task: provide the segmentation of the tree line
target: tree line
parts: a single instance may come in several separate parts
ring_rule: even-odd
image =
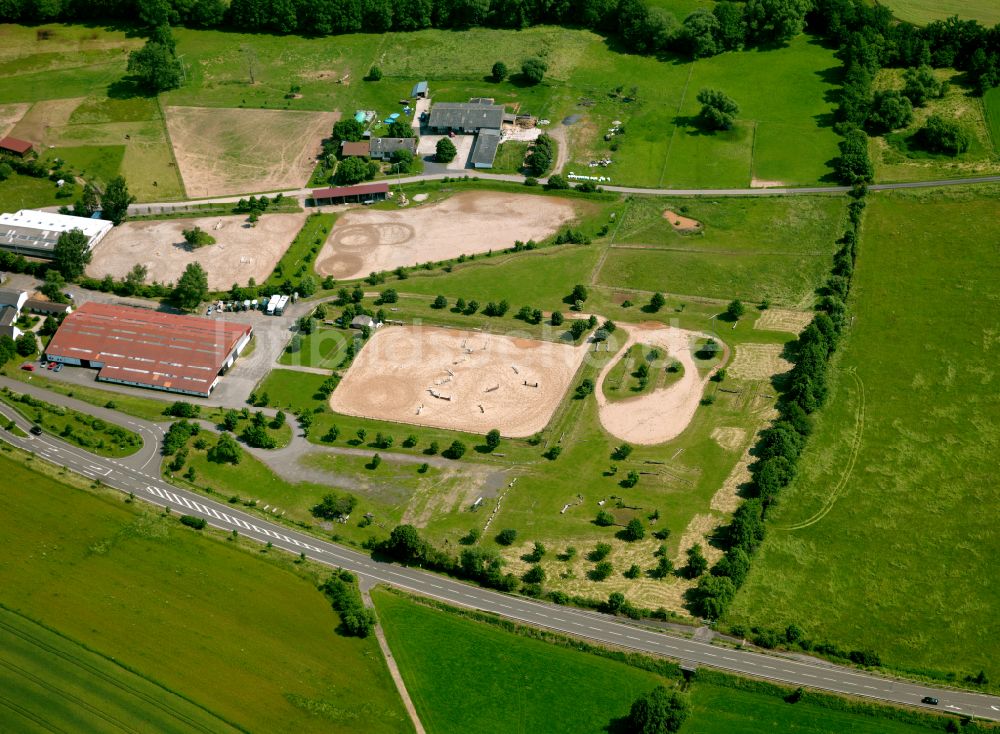
[[[726,553],[698,583],[693,604],[696,615],[719,620],[747,577],[753,556],[764,540],[767,512],[778,500],[779,493],[795,478],[798,460],[812,430],[812,414],[824,404],[827,396],[827,367],[847,324],[845,301],[849,293],[854,273],[860,225],[866,202],[864,188],[855,189],[848,207],[849,226],[838,242],[839,246],[833,260],[833,267],[816,305],[816,315],[800,334],[794,345],[793,368],[785,377],[779,389],[778,417],[771,426],[760,433],[755,452],[756,459],[750,468],[752,478],[748,498],[736,511],[724,534]]]

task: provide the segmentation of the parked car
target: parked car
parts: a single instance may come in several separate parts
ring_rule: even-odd
[[[47,365],[47,359],[43,356],[39,358],[39,363],[40,367],[45,368]]]
[[[25,363],[21,365],[21,369],[27,371],[34,371],[35,369],[35,365],[30,363]]]
[[[33,425],[31,429],[30,428],[30,433],[37,436],[42,434],[43,432],[41,427],[37,425]]]
[[[63,363],[56,363],[55,370],[53,371],[58,372],[62,371],[63,367]]]
[[[207,308],[206,315],[212,315],[214,311],[214,307],[211,306]]]
[[[47,365],[47,369],[50,370],[54,370],[57,364],[57,363],[53,361],[49,361]]]
[[[930,696],[926,696],[921,699],[922,703],[930,705],[935,705],[935,706],[939,704],[939,699],[935,697]]]

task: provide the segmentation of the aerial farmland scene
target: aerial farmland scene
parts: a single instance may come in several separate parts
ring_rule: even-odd
[[[1000,732],[1000,3],[990,0],[377,0],[8,0],[0,3],[0,661],[0,732],[214,732],[370,734],[687,734]]]

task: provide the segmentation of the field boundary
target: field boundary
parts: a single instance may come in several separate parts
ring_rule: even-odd
[[[188,194],[187,190],[176,155],[174,145],[166,119],[161,97],[157,95],[157,110],[159,117],[159,122],[164,132],[170,159],[175,171],[177,180],[178,180],[184,200],[188,200]]]

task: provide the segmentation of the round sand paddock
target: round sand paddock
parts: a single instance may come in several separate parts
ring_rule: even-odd
[[[199,262],[207,273],[209,289],[227,290],[234,282],[245,286],[252,276],[259,284],[266,280],[304,222],[306,214],[271,214],[262,216],[255,227],[249,227],[246,216],[236,216],[150,221],[130,221],[117,226],[96,246],[86,274],[99,278],[109,274],[120,279],[138,263],[148,268],[147,282],[175,283],[190,262]],[[181,231],[198,226],[216,239],[216,243],[193,250],[186,244]]]
[[[399,267],[454,258],[462,254],[473,254],[512,246],[515,240],[540,240],[553,234],[565,223],[576,217],[576,208],[570,200],[533,195],[515,195],[490,192],[464,192],[437,203],[400,210],[354,209],[341,216],[315,262],[318,274],[344,280],[367,276],[370,272],[389,271]]]
[[[598,403],[600,420],[606,430],[618,438],[635,444],[648,445],[663,443],[674,438],[684,431],[693,417],[711,373],[701,378],[693,356],[697,340],[709,336],[701,333],[656,324],[619,324],[619,331],[624,330],[628,335],[615,358],[609,361],[598,377],[595,393]],[[601,388],[608,373],[627,350],[637,342],[663,348],[668,355],[682,364],[684,371],[680,380],[666,387],[647,394],[613,402],[608,401]]]
[[[429,327],[387,326],[376,332],[358,355],[329,400],[332,411],[349,415],[484,434],[495,427],[506,437],[527,437],[543,429],[556,409],[586,353],[586,346],[576,346],[476,332]]]

